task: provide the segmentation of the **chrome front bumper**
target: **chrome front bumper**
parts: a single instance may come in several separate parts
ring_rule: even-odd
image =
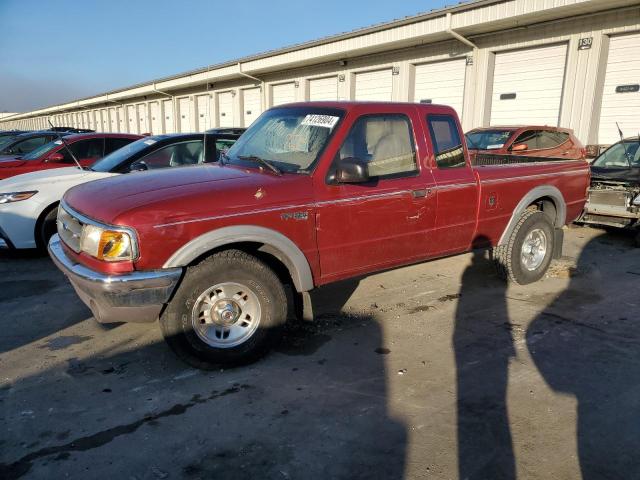
[[[160,314],[163,307],[168,301],[176,287],[182,274],[182,268],[177,268],[112,275],[102,274],[73,261],[63,250],[60,239],[57,234],[52,237],[48,246],[49,254],[56,265],[69,279],[72,285],[83,302],[90,308],[97,321],[101,323],[126,322],[154,322]]]

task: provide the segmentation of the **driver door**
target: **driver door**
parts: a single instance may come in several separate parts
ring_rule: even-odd
[[[428,232],[433,226],[435,215],[435,195],[431,194],[434,182],[430,171],[420,165],[418,159],[423,158],[424,145],[418,145],[414,136],[414,126],[419,128],[420,121],[404,113],[390,111],[384,114],[362,115],[355,120],[335,157],[324,184],[317,186],[317,241],[320,259],[321,284],[425,258],[427,252]],[[368,182],[347,184],[335,182],[335,173],[341,161],[348,158],[356,158],[366,163],[370,178]]]

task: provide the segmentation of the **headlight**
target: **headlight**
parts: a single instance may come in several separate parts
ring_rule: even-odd
[[[111,230],[107,228],[102,228],[94,225],[86,224],[82,228],[82,232],[80,242],[80,249],[84,252],[100,260],[109,261],[116,261],[133,260],[133,250],[132,239],[129,233],[118,230]]]
[[[16,202],[28,199],[35,195],[38,191],[26,191],[23,192],[0,193],[0,204]]]
[[[632,204],[636,206],[640,206],[640,194],[635,197],[635,198],[632,202]]]

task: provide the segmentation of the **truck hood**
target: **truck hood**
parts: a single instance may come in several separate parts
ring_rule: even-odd
[[[627,184],[630,186],[640,186],[640,167],[624,168],[606,168],[591,166],[592,183],[600,181],[606,181],[619,182]]]
[[[71,207],[89,217],[105,223],[139,227],[142,223],[159,224],[191,220],[218,214],[232,213],[254,208],[259,204],[261,208],[304,196],[311,196],[311,179],[309,175],[287,174],[279,176],[254,168],[212,165],[207,165],[172,168],[123,175],[80,185],[69,190],[63,198]],[[300,183],[306,184],[303,188],[293,188]]]

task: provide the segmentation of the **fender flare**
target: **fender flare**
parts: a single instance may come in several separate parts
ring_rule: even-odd
[[[498,245],[502,245],[506,244],[519,219],[528,206],[540,199],[546,197],[551,198],[554,202],[556,209],[556,217],[554,223],[554,228],[560,228],[566,223],[566,203],[562,194],[557,187],[549,185],[538,186],[529,191],[520,201],[517,205],[508,224],[499,240]]]
[[[175,252],[164,264],[162,268],[184,267],[200,256],[218,247],[243,242],[256,242],[264,245],[263,250],[273,255],[281,261],[287,268],[298,292],[304,292],[314,289],[314,284],[311,269],[305,256],[295,243],[284,235],[274,230],[263,227],[248,225],[237,225],[214,230],[201,235],[191,240]]]

